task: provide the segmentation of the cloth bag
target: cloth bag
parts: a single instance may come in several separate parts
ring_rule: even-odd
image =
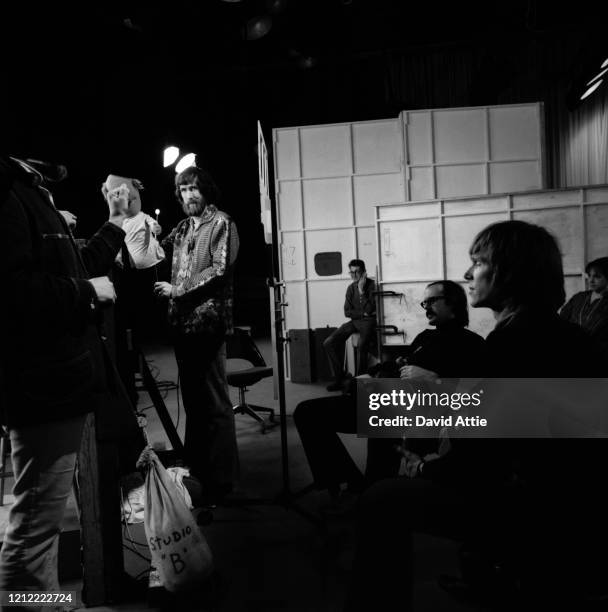
[[[156,455],[152,450],[148,450],[142,461],[148,469],[145,481],[144,527],[152,558],[152,564],[157,570],[164,588],[171,592],[184,591],[198,587],[213,572],[213,557],[206,540],[188,508],[183,495],[179,492],[175,483]]]

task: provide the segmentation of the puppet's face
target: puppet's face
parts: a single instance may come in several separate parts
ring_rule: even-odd
[[[134,183],[135,182],[139,182],[135,179],[113,175],[109,175],[104,185],[108,191],[110,191],[119,187],[124,184],[128,187],[129,192],[127,214],[128,217],[132,217],[138,214],[141,210],[141,200],[139,192]]]

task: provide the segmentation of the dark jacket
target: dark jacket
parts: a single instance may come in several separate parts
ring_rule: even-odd
[[[601,376],[600,347],[579,327],[563,320],[555,313],[527,310],[520,312],[508,319],[499,323],[486,339],[484,358],[484,375],[489,378],[592,378]],[[545,481],[550,486],[555,480],[564,482],[575,477],[566,470],[573,468],[580,475],[580,465],[586,466],[582,471],[590,474],[590,463],[603,454],[601,447],[605,440],[529,439],[478,439],[468,440],[454,439],[452,443],[452,450],[442,458],[428,463],[424,468],[425,478],[453,483],[463,480],[479,483],[504,482],[515,474],[531,482]],[[576,460],[568,461],[573,456]]]
[[[449,323],[439,328],[425,330],[418,334],[412,343],[407,361],[411,365],[416,365],[434,372],[443,378],[476,377],[480,375],[484,358],[484,341],[481,336],[455,323]]]
[[[376,309],[374,293],[376,286],[375,281],[367,277],[365,284],[363,293],[359,292],[358,281],[353,282],[348,286],[345,297],[344,312],[345,316],[353,320],[358,320],[367,317],[371,318],[375,316]]]
[[[0,364],[4,381],[3,398],[3,422],[10,425],[36,424],[85,413],[94,409],[94,395],[105,388],[105,370],[100,337],[96,327],[97,311],[95,292],[87,278],[106,275],[124,239],[124,231],[110,223],[105,223],[84,248],[79,251],[64,220],[53,204],[47,191],[39,186],[39,177],[26,171],[11,159],[0,158],[0,228],[2,235],[0,246],[0,279],[3,289],[0,305]]]

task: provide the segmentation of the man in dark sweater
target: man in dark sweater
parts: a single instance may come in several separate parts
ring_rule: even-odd
[[[114,287],[106,275],[124,240],[123,224],[128,198],[119,190],[108,193],[109,219],[82,250],[78,249],[65,219],[55,207],[51,195],[43,186],[44,177],[27,163],[8,157],[0,157],[0,225],[3,235],[0,250],[0,274],[5,290],[0,306],[0,412],[10,434],[14,477],[14,503],[11,508],[0,557],[0,590],[58,591],[59,587],[57,572],[57,551],[59,532],[72,482],[86,416],[96,407],[96,400],[107,386],[102,343],[96,324],[98,310],[116,299]]]
[[[324,347],[328,357],[334,380],[327,388],[328,391],[340,390],[345,375],[342,358],[346,341],[353,333],[359,333],[360,337],[357,347],[357,362],[356,375],[366,373],[367,367],[368,353],[373,345],[376,325],[376,311],[374,294],[375,288],[375,282],[367,276],[364,262],[358,259],[354,259],[349,262],[349,273],[353,281],[347,288],[344,307],[344,315],[351,320],[343,324],[324,341]]]
[[[388,438],[369,438],[364,479],[337,434],[356,432],[357,413],[355,396],[347,394],[338,397],[330,396],[301,402],[294,412],[294,420],[304,448],[316,486],[320,489],[327,488],[332,498],[338,498],[341,483],[346,483],[351,490],[357,490],[381,479],[398,475],[401,457],[394,447],[396,441]],[[431,326],[435,328],[426,330],[417,335],[411,346],[407,348],[407,356],[374,367],[380,377],[399,378],[410,381],[435,380],[439,377],[448,378],[473,377],[479,373],[483,360],[484,340],[466,327],[469,322],[466,293],[460,285],[450,280],[432,282],[426,287],[421,305]],[[429,453],[439,448],[438,440],[416,440],[415,450],[427,449]]]

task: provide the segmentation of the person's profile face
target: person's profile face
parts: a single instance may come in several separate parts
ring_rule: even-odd
[[[471,306],[476,307],[491,307],[490,298],[492,290],[492,285],[493,271],[487,258],[483,252],[476,252],[471,254],[471,258],[472,264],[465,273],[464,277],[468,282],[468,290]]]
[[[595,268],[591,268],[587,275],[589,289],[597,293],[601,293],[605,291],[608,287],[608,279],[599,269]]]
[[[358,266],[349,266],[349,272],[350,276],[353,281],[358,281],[361,277],[363,272],[362,269]]]
[[[187,183],[179,186],[179,191],[182,202],[182,207],[186,216],[200,216],[206,206],[206,202],[204,197],[195,183]]]
[[[421,305],[425,312],[429,324],[433,326],[440,327],[455,318],[455,315],[451,305],[447,303],[444,294],[443,285],[439,284],[435,284],[425,288]]]

